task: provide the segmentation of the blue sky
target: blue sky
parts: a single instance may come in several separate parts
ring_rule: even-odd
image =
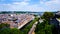
[[[60,10],[60,0],[0,0],[0,11],[38,11],[36,12],[41,11],[56,11]]]

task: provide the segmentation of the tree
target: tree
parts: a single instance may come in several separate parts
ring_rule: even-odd
[[[45,12],[41,18],[43,18],[47,20],[49,20],[49,19],[54,17],[54,14],[51,12]]]
[[[11,30],[9,28],[5,28],[1,30],[0,29],[0,34],[10,34]]]
[[[15,28],[14,28],[12,29],[11,30],[11,34],[20,34],[20,30],[19,30]]]
[[[53,25],[49,25],[48,22],[49,21],[44,21],[44,22],[37,24],[35,32],[37,34],[52,34],[52,30],[54,26]]]
[[[1,23],[0,25],[0,29],[5,28],[9,28],[11,26],[8,24]]]
[[[20,30],[19,30],[15,28],[11,29],[9,28],[5,28],[1,30],[0,29],[0,34],[21,34]]]
[[[1,25],[0,23],[0,34],[20,34],[20,30],[19,30],[15,28],[12,29],[8,27],[11,25],[2,23]]]
[[[52,34],[52,26],[50,25],[46,25],[44,29],[46,34]]]

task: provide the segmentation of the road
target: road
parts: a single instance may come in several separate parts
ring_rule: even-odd
[[[32,27],[28,33],[29,34],[35,34],[35,32],[34,32],[37,24],[39,23],[37,22],[35,22]],[[42,23],[44,19],[40,19],[39,22]]]
[[[28,34],[33,34],[33,33],[35,30],[36,26],[38,23],[39,22],[35,22],[30,30]]]

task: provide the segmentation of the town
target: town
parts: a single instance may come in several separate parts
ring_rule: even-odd
[[[0,15],[0,34],[49,34],[47,33],[52,34],[59,34],[60,32],[60,11],[56,12],[22,12],[20,13],[16,12],[18,13],[14,13],[2,12]]]
[[[27,14],[0,14],[0,25],[2,23],[6,23],[10,25],[10,28],[16,28],[20,29],[21,28],[26,24],[35,18],[33,15]]]

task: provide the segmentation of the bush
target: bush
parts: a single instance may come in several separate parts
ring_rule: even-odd
[[[41,18],[48,20],[49,20],[49,19],[54,17],[54,14],[51,12],[44,12],[43,16]]]
[[[44,22],[37,24],[35,32],[37,34],[52,34],[53,25],[49,25],[48,22],[49,21],[44,21]]]
[[[1,30],[0,29],[0,34],[20,34],[20,30],[19,30],[15,28],[11,29],[9,28],[5,28]]]

